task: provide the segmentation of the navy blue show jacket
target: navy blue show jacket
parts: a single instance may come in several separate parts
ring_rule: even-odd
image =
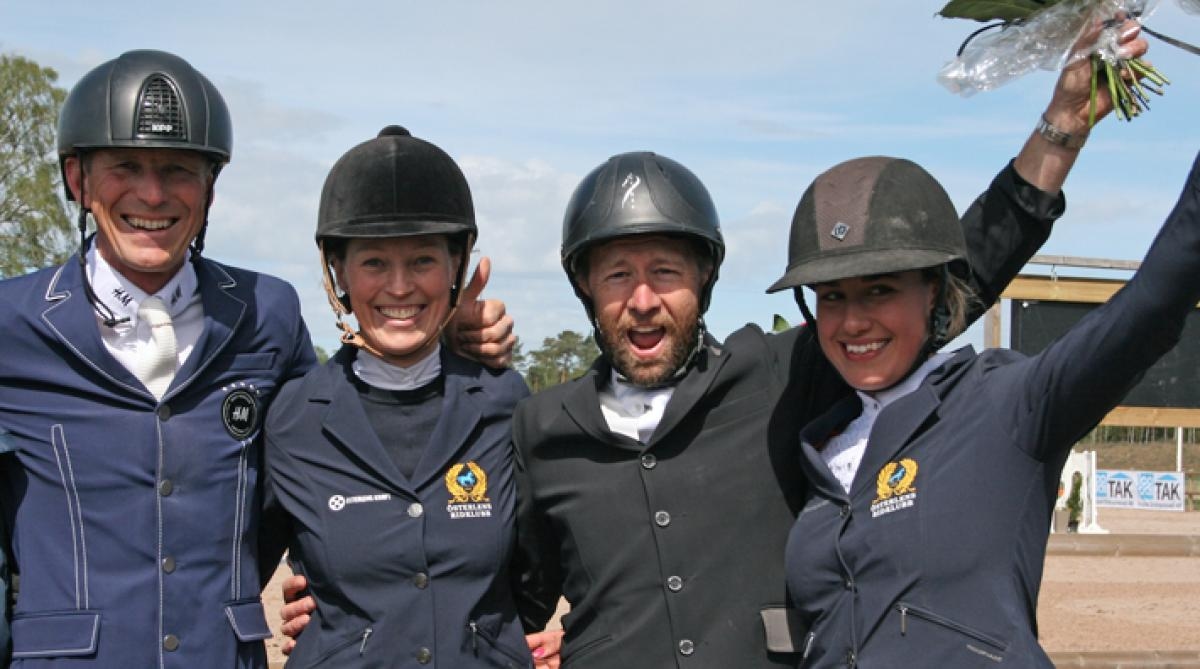
[[[259,598],[262,583],[257,565],[261,418],[279,384],[306,371],[316,361],[293,288],[277,279],[201,259],[195,266],[205,319],[199,340],[160,401],[105,349],[93,309],[86,297],[77,261],[0,283],[0,437],[15,453],[0,460],[0,502],[11,536],[13,568],[20,573],[20,590],[12,621],[13,666],[29,669],[91,663],[97,666],[149,668],[266,667],[264,640],[270,636]]]
[[[533,666],[516,616],[507,570],[514,540],[513,517],[515,503],[510,426],[514,406],[529,393],[521,377],[513,370],[493,371],[442,350],[444,386],[441,415],[410,481],[401,474],[368,419],[351,375],[357,349],[345,346],[333,359],[283,388],[266,421],[269,516],[278,505],[291,525],[290,559],[295,569],[305,575],[318,606],[289,660],[289,667],[437,668],[446,669],[523,668]]]
[[[790,593],[811,630],[802,667],[991,667],[995,665],[1052,668],[1052,664],[1037,642],[1036,609],[1050,519],[1062,468],[1072,446],[1115,406],[1148,368],[1177,343],[1187,316],[1200,299],[1200,173],[1194,167],[1183,195],[1152,246],[1138,273],[1113,297],[1035,357],[997,348],[978,354],[968,347],[929,375],[918,389],[887,406],[878,416],[849,494],[845,493],[814,448],[862,412],[858,395],[848,397],[802,432],[802,466],[813,487],[787,542],[787,573]]]

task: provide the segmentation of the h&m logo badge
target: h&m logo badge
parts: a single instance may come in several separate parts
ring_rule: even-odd
[[[257,389],[251,385],[240,383],[226,388],[227,392],[221,407],[221,415],[224,426],[230,436],[239,441],[249,439],[255,434],[259,427],[261,415],[261,409]]]

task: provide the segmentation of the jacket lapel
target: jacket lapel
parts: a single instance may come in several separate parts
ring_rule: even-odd
[[[483,413],[479,403],[475,396],[482,388],[472,369],[461,359],[449,354],[442,348],[442,367],[445,383],[441,414],[414,472],[413,485],[419,489],[435,478],[440,479],[450,463],[457,458],[482,419]]]
[[[77,259],[73,257],[61,267],[51,280],[45,295],[46,307],[42,314],[42,319],[73,354],[77,356],[86,364],[115,383],[152,399],[150,394],[136,377],[110,354],[102,341],[94,309],[87,299],[81,279],[81,270]]]
[[[706,333],[704,346],[695,363],[679,382],[666,407],[664,413],[646,448],[652,447],[672,431],[690,412],[696,403],[700,401],[732,354],[729,350],[723,348],[716,340]]]
[[[320,403],[328,402],[321,427],[346,450],[354,454],[355,458],[372,474],[376,484],[395,493],[413,495],[406,484],[407,479],[400,472],[369,421],[357,390],[348,379],[356,350],[351,347],[344,347],[335,358],[339,364],[325,367],[329,374],[327,381],[322,387],[328,395],[313,394],[312,401]]]
[[[914,391],[898,399],[883,409],[872,427],[867,447],[855,478],[852,493],[858,493],[864,486],[875,487],[877,473],[905,448],[921,427],[931,420],[941,403],[941,399],[927,381]]]
[[[801,463],[812,485],[826,498],[845,499],[847,495],[841,484],[832,473],[822,457],[818,448],[835,435],[840,432],[862,412],[861,400],[857,394],[851,394],[840,401],[826,413],[805,427],[801,433]]]
[[[222,267],[208,260],[202,260],[196,267],[197,277],[204,313],[204,326],[198,341],[182,367],[176,374],[167,393],[167,397],[176,393],[190,383],[227,347],[244,315],[247,304],[232,293],[238,284]]]
[[[600,442],[640,452],[641,446],[637,441],[626,436],[613,433],[608,427],[600,407],[599,391],[611,380],[611,367],[602,355],[593,364],[583,378],[570,385],[563,399],[563,410],[588,437]]]

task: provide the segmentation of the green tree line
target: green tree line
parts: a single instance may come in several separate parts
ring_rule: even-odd
[[[67,93],[55,85],[58,76],[55,71],[22,57],[0,54],[0,278],[20,275],[39,268],[61,263],[73,250],[75,242],[63,192],[55,139],[58,113]]]
[[[592,335],[585,335],[569,330],[564,330],[556,336],[544,338],[541,348],[527,352],[524,351],[523,342],[518,341],[514,349],[513,365],[522,375],[532,391],[536,392],[554,385],[562,383],[582,375],[599,355],[599,350]]]

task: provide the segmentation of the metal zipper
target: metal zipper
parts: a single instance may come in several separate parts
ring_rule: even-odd
[[[1006,644],[964,625],[919,608],[910,606],[905,603],[897,603],[896,608],[901,614],[901,635],[906,634],[906,620],[909,613],[944,628],[955,631],[965,636],[970,637],[1002,651],[1006,648]]]
[[[364,654],[366,645],[369,638],[373,634],[373,630],[370,626],[364,630],[361,642],[359,652],[360,656]]]

